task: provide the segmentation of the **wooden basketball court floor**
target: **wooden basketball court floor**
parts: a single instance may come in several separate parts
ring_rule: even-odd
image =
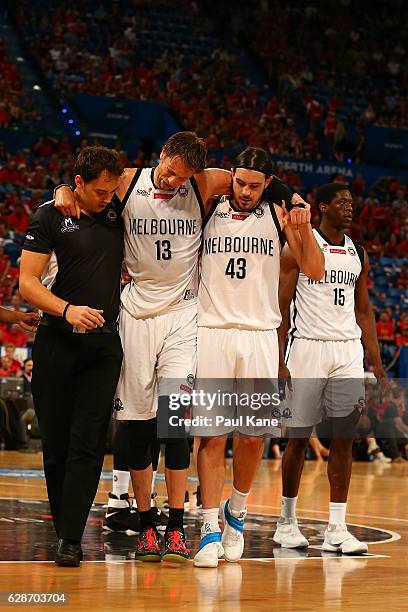
[[[219,610],[235,612],[257,610],[362,610],[408,610],[408,463],[391,465],[355,462],[348,506],[348,520],[354,533],[370,543],[368,557],[346,557],[319,550],[328,514],[326,464],[317,462],[306,462],[298,504],[298,515],[312,546],[305,552],[287,551],[272,543],[272,539],[280,498],[280,461],[264,460],[259,468],[249,502],[249,515],[244,560],[235,564],[220,562],[219,569],[197,569],[192,562],[182,566],[136,562],[131,556],[135,538],[119,534],[104,535],[101,530],[104,507],[110,486],[111,457],[107,456],[95,506],[92,510],[83,541],[85,559],[80,568],[59,568],[52,562],[55,540],[49,515],[45,484],[41,474],[42,454],[27,454],[2,451],[0,457],[0,609],[16,609],[17,604],[5,604],[5,593],[64,593],[67,598],[64,610],[140,610],[144,611],[181,610],[209,612]],[[199,511],[194,508],[186,515],[188,538],[196,545],[199,531]],[[37,606],[25,605],[24,609],[60,608],[60,604]],[[193,472],[189,482],[190,497],[197,485]],[[160,496],[165,494],[163,480],[159,480],[157,488]],[[227,470],[227,480],[231,481],[231,466]],[[226,496],[231,485],[227,483],[225,490]]]

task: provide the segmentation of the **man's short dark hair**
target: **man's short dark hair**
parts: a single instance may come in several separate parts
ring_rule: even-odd
[[[243,168],[260,172],[265,174],[266,178],[272,175],[273,169],[272,161],[268,152],[262,148],[248,147],[236,157],[232,164],[232,168]]]
[[[74,168],[75,175],[80,175],[86,183],[98,178],[102,171],[106,171],[115,176],[120,176],[124,170],[123,164],[117,151],[103,146],[89,146],[82,149],[75,161]]]
[[[205,169],[206,165],[207,148],[204,140],[195,133],[190,131],[182,131],[174,134],[164,143],[163,150],[167,157],[180,157],[185,165],[195,173],[201,172]]]
[[[349,188],[347,184],[335,183],[329,183],[321,186],[317,189],[315,199],[315,203],[317,207],[320,217],[321,215],[320,204],[324,204],[329,205],[335,196],[339,191],[349,191]]]

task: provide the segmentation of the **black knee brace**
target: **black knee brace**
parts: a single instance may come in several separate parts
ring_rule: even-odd
[[[129,468],[137,470],[145,470],[152,462],[152,449],[157,441],[156,419],[133,421],[128,421],[128,436]]]
[[[128,471],[129,467],[129,454],[128,449],[129,445],[128,434],[128,421],[122,421],[114,420],[113,427],[114,431],[112,444],[113,448],[113,467],[115,470]]]
[[[154,438],[151,445],[151,453],[152,467],[153,471],[157,471],[160,453],[160,448],[161,444],[159,439],[155,438]]]
[[[169,438],[161,440],[165,443],[165,467],[172,470],[180,470],[188,468],[190,464],[190,446],[187,439],[176,439]]]

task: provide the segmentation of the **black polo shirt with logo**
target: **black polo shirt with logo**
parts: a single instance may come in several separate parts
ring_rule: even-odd
[[[123,248],[124,230],[121,215],[122,210],[119,201],[115,198],[102,212],[95,214],[91,217],[81,213],[80,218],[65,217],[55,208],[53,200],[40,206],[31,218],[23,246],[23,250],[46,254],[55,253],[58,268],[50,290],[56,296],[74,305],[90,307],[103,310],[103,316],[107,324],[115,322],[119,314],[121,269],[123,257]],[[46,314],[46,318],[55,318]]]

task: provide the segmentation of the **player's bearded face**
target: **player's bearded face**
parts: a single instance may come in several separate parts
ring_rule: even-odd
[[[264,174],[260,172],[252,170],[248,170],[243,168],[238,168],[232,171],[233,177],[233,202],[236,208],[240,210],[247,211],[251,210],[256,207],[262,197],[264,190],[271,180],[266,178]]]

